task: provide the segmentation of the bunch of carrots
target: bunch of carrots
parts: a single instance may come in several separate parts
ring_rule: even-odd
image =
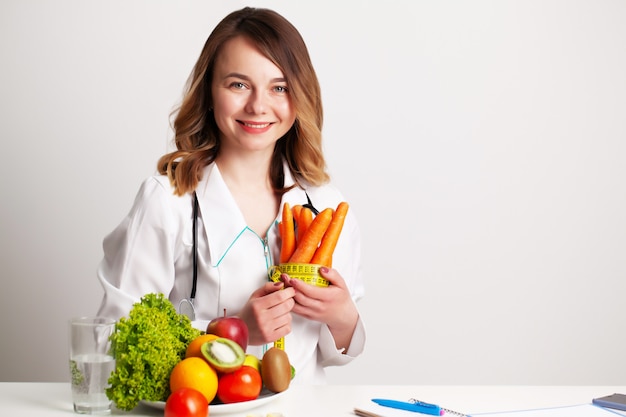
[[[279,224],[279,230],[282,240],[280,255],[280,263],[302,263],[317,264],[328,267],[332,267],[332,257],[342,229],[349,206],[347,202],[340,202],[336,209],[326,208],[314,217],[312,212],[309,208],[299,205],[292,207],[286,202],[283,207],[281,222]]]

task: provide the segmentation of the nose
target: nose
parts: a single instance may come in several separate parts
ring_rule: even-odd
[[[253,90],[250,94],[246,106],[246,111],[251,114],[265,114],[267,107],[267,97],[261,92],[257,90]]]

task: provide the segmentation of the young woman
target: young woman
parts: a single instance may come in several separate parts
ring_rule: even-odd
[[[147,293],[164,293],[176,307],[186,305],[183,300],[193,299],[194,325],[204,331],[209,320],[224,314],[240,316],[249,327],[249,352],[259,357],[276,340],[285,337],[285,349],[297,373],[293,383],[321,383],[325,382],[324,367],[348,363],[362,352],[366,334],[355,303],[364,293],[360,264],[360,235],[356,220],[349,210],[333,259],[333,268],[322,268],[321,273],[331,284],[324,289],[283,275],[278,283],[268,281],[268,268],[278,263],[281,243],[277,225],[285,201],[291,206],[311,203],[318,210],[336,207],[345,198],[329,181],[322,149],[322,106],[319,84],[304,42],[292,24],[275,12],[267,9],[244,8],[229,15],[220,22],[210,35],[188,81],[185,94],[174,121],[176,150],[161,157],[158,163],[159,175],[148,178],[141,186],[131,211],[117,228],[103,240],[104,258],[97,272],[105,292],[99,314],[117,318],[126,315],[141,296]]]

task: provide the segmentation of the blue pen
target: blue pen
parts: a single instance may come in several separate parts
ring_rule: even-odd
[[[444,412],[439,406],[432,404],[422,402],[418,401],[412,402],[406,402],[394,400],[386,399],[372,399],[372,401],[382,406],[398,409],[414,412],[431,415],[440,416],[444,414]]]

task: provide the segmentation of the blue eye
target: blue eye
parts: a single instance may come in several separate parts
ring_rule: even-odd
[[[275,88],[274,86],[274,91],[278,93],[287,93],[289,91],[287,87],[285,86],[276,86]]]
[[[232,84],[231,82],[231,87],[237,89],[245,89],[246,87],[246,85],[244,83],[240,82],[233,82]]]

